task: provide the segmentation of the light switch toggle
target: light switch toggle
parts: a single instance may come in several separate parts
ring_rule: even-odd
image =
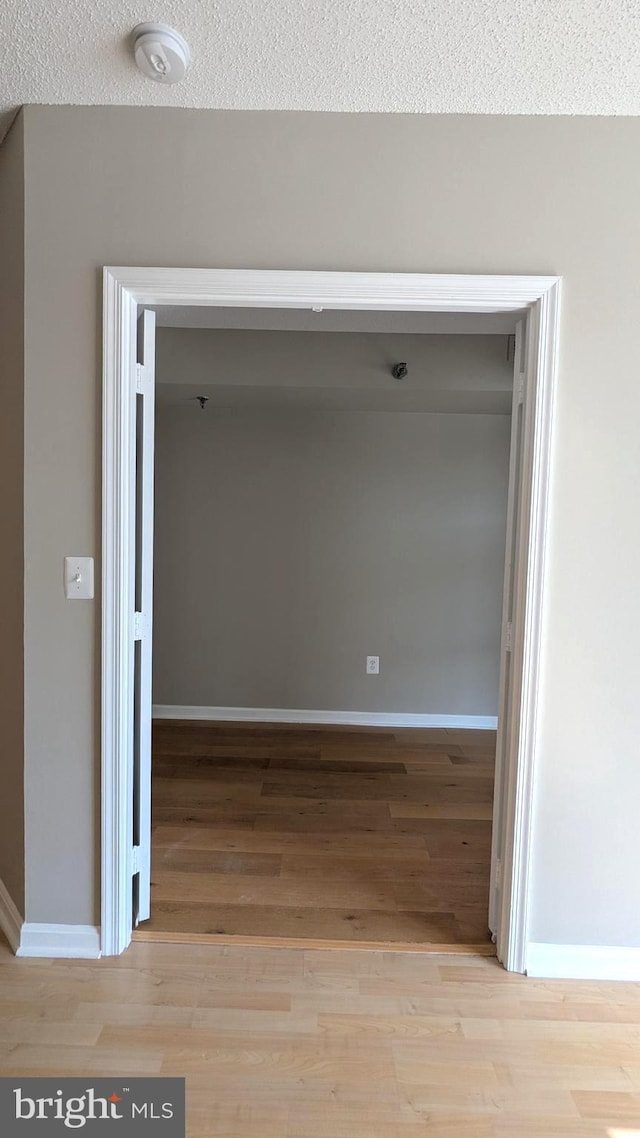
[[[67,599],[94,599],[94,559],[90,557],[65,557],[64,562],[64,581],[65,595]]]

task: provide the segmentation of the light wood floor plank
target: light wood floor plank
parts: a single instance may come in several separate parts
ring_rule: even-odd
[[[632,1138],[640,1116],[640,984],[544,981],[506,974],[495,960],[474,955],[455,958],[402,952],[328,951],[224,946],[210,942],[198,945],[134,943],[122,957],[91,961],[17,959],[0,943],[0,1074],[8,1076],[93,1074],[186,1076],[188,1138],[592,1138]]]

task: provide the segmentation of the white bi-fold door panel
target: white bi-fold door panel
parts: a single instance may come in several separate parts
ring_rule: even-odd
[[[511,423],[510,457],[502,620],[498,722],[493,820],[489,926],[496,939],[499,934],[503,897],[510,884],[505,878],[511,867],[504,865],[505,832],[511,821],[507,817],[510,781],[514,776],[518,745],[520,691],[517,673],[513,666],[514,637],[517,633],[517,618],[524,599],[522,585],[518,578],[519,553],[522,543],[522,527],[525,520],[522,497],[524,457],[525,417],[527,406],[526,375],[527,324],[521,319],[516,326],[514,361],[514,374]]]
[[[138,320],[136,387],[135,538],[135,601],[133,666],[134,734],[133,761],[133,850],[132,863],[133,919],[135,925],[150,917],[151,863],[152,656],[154,467],[155,330],[156,322],[155,312],[144,310]]]

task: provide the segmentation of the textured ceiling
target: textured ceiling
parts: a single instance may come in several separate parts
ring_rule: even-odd
[[[0,7],[0,108],[8,114],[21,103],[119,104],[241,109],[285,109],[342,111],[640,115],[640,0],[217,0],[162,0],[151,8],[125,0],[2,0]],[[174,88],[165,88],[143,78],[136,70],[125,40],[133,25],[144,19],[160,19],[172,24],[188,38],[195,59],[186,80]]]

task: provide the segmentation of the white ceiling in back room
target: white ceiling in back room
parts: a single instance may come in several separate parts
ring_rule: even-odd
[[[635,0],[422,0],[218,0],[214,5],[197,0],[166,0],[154,12],[128,0],[58,0],[48,5],[39,0],[4,0],[0,6],[0,109],[6,122],[21,103],[144,105],[231,109],[502,114],[640,114],[640,4]],[[187,38],[193,61],[183,81],[172,86],[148,81],[136,70],[130,39],[134,26],[151,17],[170,25]]]

